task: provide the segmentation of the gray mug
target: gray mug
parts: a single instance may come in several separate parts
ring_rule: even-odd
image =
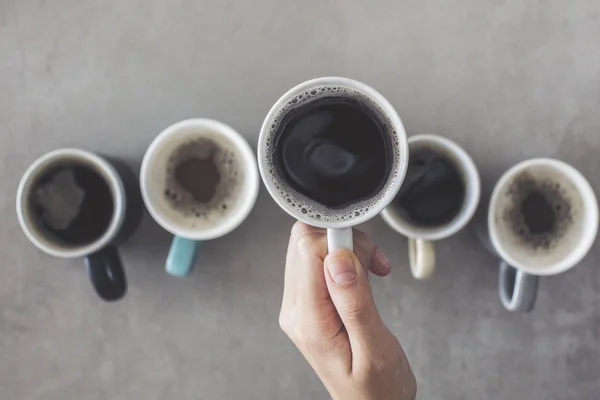
[[[526,312],[531,310],[535,303],[540,276],[556,275],[566,271],[577,265],[591,249],[597,235],[599,220],[598,203],[593,190],[586,178],[576,169],[562,161],[546,158],[526,160],[514,166],[504,173],[493,190],[487,212],[487,240],[490,249],[501,259],[499,271],[499,296],[504,307],[510,311]]]
[[[455,167],[461,176],[465,191],[465,195],[459,210],[450,221],[434,226],[420,224],[408,218],[397,210],[393,205],[383,210],[381,216],[391,228],[408,238],[409,263],[413,276],[417,279],[426,279],[432,275],[436,267],[435,250],[435,241],[445,239],[457,233],[469,223],[476,211],[480,200],[481,187],[479,174],[475,164],[467,152],[458,144],[443,136],[431,134],[420,134],[412,136],[408,139],[409,151],[413,152],[425,149],[434,151],[445,156]]]

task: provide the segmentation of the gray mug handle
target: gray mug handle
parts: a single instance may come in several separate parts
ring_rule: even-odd
[[[535,303],[539,281],[539,277],[534,275],[527,274],[519,269],[514,268],[504,261],[501,261],[499,272],[499,294],[502,304],[507,310],[515,312],[528,312],[532,310]]]

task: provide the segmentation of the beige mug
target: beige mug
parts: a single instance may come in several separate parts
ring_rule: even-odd
[[[395,205],[390,205],[380,214],[390,227],[408,238],[409,262],[412,274],[417,279],[425,279],[432,275],[436,265],[434,241],[450,237],[466,226],[473,216],[479,203],[481,190],[480,178],[476,165],[466,151],[456,143],[440,135],[428,134],[420,134],[408,138],[409,150],[409,157],[415,152],[426,150],[440,154],[446,161],[450,162],[458,173],[464,189],[464,197],[462,203],[452,218],[437,225],[421,224],[410,218]],[[411,174],[411,166],[409,162],[406,184]],[[403,195],[401,190],[399,196]]]

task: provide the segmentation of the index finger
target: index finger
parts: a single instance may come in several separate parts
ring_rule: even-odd
[[[291,304],[301,303],[311,308],[317,307],[324,301],[329,299],[329,294],[326,286],[323,268],[324,259],[327,254],[326,231],[320,228],[313,227],[297,221],[292,229],[289,243],[286,261],[284,300]]]

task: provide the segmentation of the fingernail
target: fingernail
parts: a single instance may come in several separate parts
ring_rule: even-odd
[[[376,262],[377,262],[379,266],[383,269],[390,269],[391,267],[391,262],[378,248],[375,253]]]
[[[330,275],[334,281],[337,285],[349,283],[355,280],[357,275],[356,268],[354,264],[354,260],[348,255],[342,256],[335,256],[330,259],[326,259],[325,263]]]

